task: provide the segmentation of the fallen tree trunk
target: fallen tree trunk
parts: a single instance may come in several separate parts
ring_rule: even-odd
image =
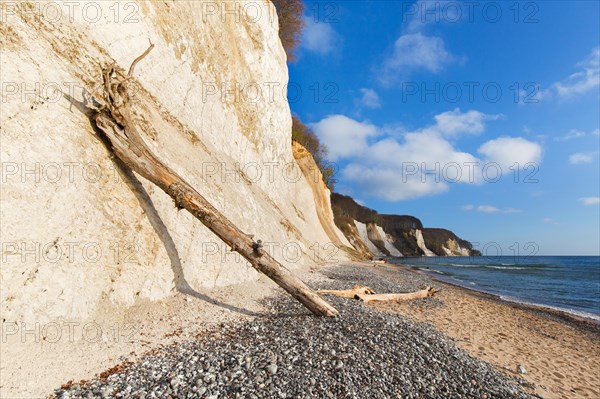
[[[396,293],[367,295],[368,294],[357,294],[353,297],[364,302],[373,302],[396,301],[402,301],[407,300],[420,299],[432,296],[438,291],[431,287],[427,287],[422,290],[410,293],[402,293],[394,294]]]
[[[104,90],[103,96],[105,104],[98,111],[95,117],[96,124],[109,141],[116,156],[134,171],[155,184],[173,198],[178,209],[186,209],[224,242],[247,259],[254,268],[270,278],[315,314],[321,316],[337,316],[337,310],[325,301],[317,294],[267,253],[263,250],[261,240],[254,241],[252,236],[244,233],[215,208],[187,182],[159,160],[145,144],[128,103],[127,84],[137,63],[153,49],[152,43],[146,52],[134,60],[127,75],[120,77],[113,66],[103,70]]]
[[[400,293],[376,294],[370,287],[355,285],[352,289],[346,290],[318,290],[317,294],[331,294],[339,297],[357,299],[365,302],[388,301],[396,301],[418,299],[425,298],[433,295],[439,291],[434,289],[433,287],[427,287],[419,291],[408,293]]]
[[[356,295],[362,294],[371,295],[376,293],[368,287],[355,285],[352,289],[348,290],[318,290],[317,293],[320,294],[329,294],[341,297],[354,299]]]

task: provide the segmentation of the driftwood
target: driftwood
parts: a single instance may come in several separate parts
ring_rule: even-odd
[[[349,298],[355,298],[356,295],[363,294],[371,295],[376,293],[370,288],[365,286],[361,286],[355,285],[352,289],[348,290],[318,290],[317,293],[320,294],[328,294],[335,295],[340,297]]]
[[[320,290],[316,292],[319,294],[329,294],[345,298],[357,299],[366,302],[373,302],[396,301],[419,299],[432,296],[439,291],[430,286],[418,291],[409,293],[400,293],[376,294],[370,287],[355,285],[352,289],[346,290]]]
[[[353,297],[364,302],[374,302],[397,301],[402,301],[407,300],[420,299],[432,296],[439,291],[437,291],[432,287],[427,287],[416,292],[406,293],[401,293],[377,294],[373,295],[357,294]]]
[[[144,58],[153,48],[152,44],[143,54],[134,60],[126,77],[119,73],[113,65],[103,70],[103,92],[104,104],[96,110],[95,123],[110,142],[115,155],[134,171],[155,184],[173,198],[178,209],[185,208],[223,241],[249,261],[254,268],[270,278],[315,314],[321,316],[337,316],[337,310],[325,301],[317,294],[267,253],[263,250],[261,240],[254,241],[252,236],[242,232],[189,184],[161,161],[152,153],[143,140],[128,102],[128,82],[132,77],[136,64]]]

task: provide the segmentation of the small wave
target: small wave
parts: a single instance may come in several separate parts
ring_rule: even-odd
[[[487,268],[501,270],[535,270],[539,269],[552,268],[550,265],[530,264],[506,263],[501,263],[493,264],[495,263],[485,264],[466,264],[451,263],[447,264],[441,264],[436,266],[450,267],[469,268],[478,268],[483,269]]]
[[[533,302],[529,302],[515,297],[502,295],[501,294],[500,298],[506,301],[526,305],[539,306],[545,308],[554,310],[585,318],[594,320],[600,323],[600,315],[583,311],[566,308],[538,303]]]
[[[516,266],[516,264],[498,265],[491,265],[487,264],[475,265],[455,264],[451,264],[449,265],[453,267],[468,268],[481,268],[483,269],[488,268],[502,270],[524,270],[529,268],[521,266],[519,267],[513,267],[507,265],[514,265]]]
[[[434,273],[442,275],[450,275],[450,273],[434,269],[427,267],[419,267],[419,270],[429,273]]]

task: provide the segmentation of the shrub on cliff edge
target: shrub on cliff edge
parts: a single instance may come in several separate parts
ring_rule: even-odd
[[[294,114],[292,117],[292,140],[300,144],[309,151],[323,176],[323,180],[329,189],[333,191],[335,181],[334,178],[334,170],[333,166],[328,164],[325,159],[327,154],[327,147],[321,143],[315,133],[308,126],[304,125],[300,119]]]
[[[300,38],[304,25],[303,14],[304,8],[304,4],[302,0],[271,0],[277,11],[279,23],[279,36],[287,55],[289,61],[293,61],[296,59],[295,54],[295,50],[300,42]]]

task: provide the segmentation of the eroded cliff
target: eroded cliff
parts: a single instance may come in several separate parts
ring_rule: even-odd
[[[102,80],[100,67],[114,62],[123,71],[148,45],[149,39],[156,47],[136,69],[136,113],[149,146],[169,166],[188,181],[241,230],[261,239],[269,252],[289,269],[308,268],[328,258],[323,251],[314,252],[332,242],[349,244],[333,224],[326,191],[303,173],[291,150],[291,117],[285,90],[288,77],[285,52],[279,40],[277,16],[271,2],[229,1],[205,2],[131,1],[115,15],[115,2],[80,2],[74,13],[65,2],[53,4],[57,11],[50,20],[38,3],[14,3],[2,22],[2,80],[5,84],[2,112],[2,159],[3,163],[2,206],[2,315],[5,320],[40,322],[62,319],[77,320],[91,318],[102,305],[128,307],[140,300],[160,300],[177,292],[254,281],[258,273],[186,211],[178,211],[166,194],[130,171],[113,158],[95,130],[85,99],[96,94]],[[101,17],[93,20],[80,10],[89,3]],[[343,250],[335,259],[345,259]]]
[[[458,237],[448,229],[424,228],[420,220],[414,216],[400,215],[379,214],[375,211],[359,204],[350,197],[332,192],[331,198],[335,221],[357,251],[364,257],[397,256],[475,256],[480,255],[479,251],[473,249],[471,243]],[[356,225],[357,229],[347,228],[352,224]]]

